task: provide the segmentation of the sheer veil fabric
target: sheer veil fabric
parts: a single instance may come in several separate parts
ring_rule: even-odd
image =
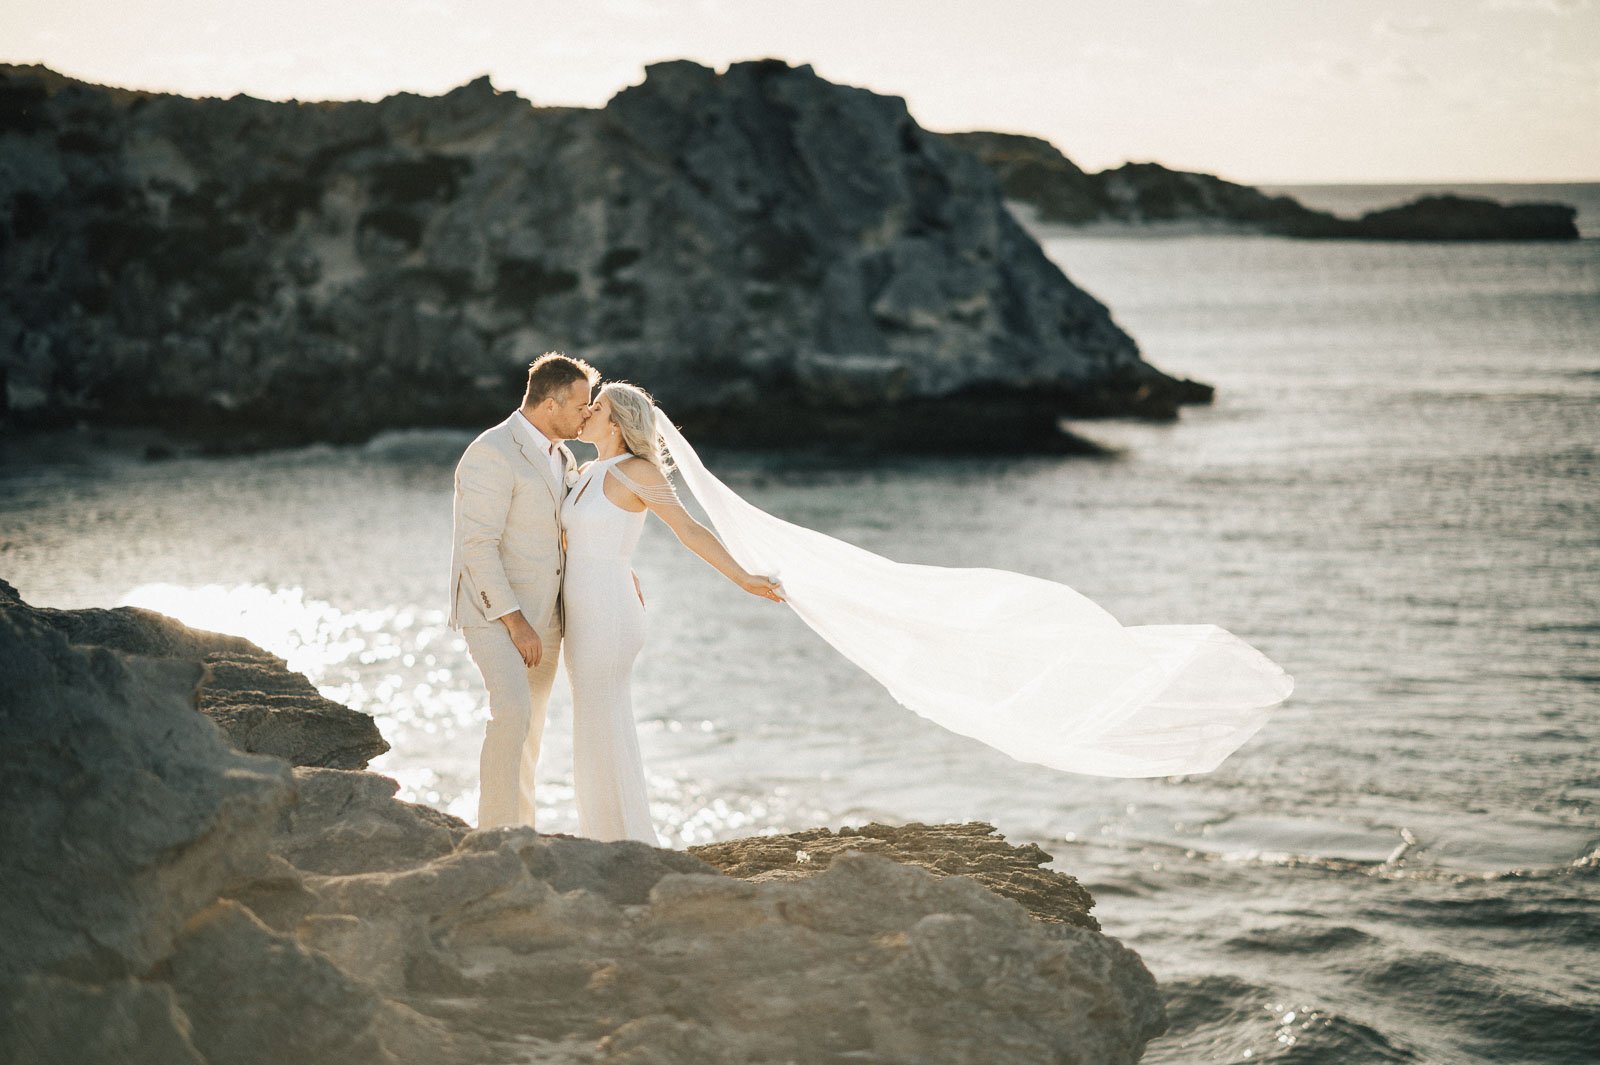
[[[1123,626],[1105,610],[1066,585],[1003,570],[902,564],[763,512],[736,494],[705,468],[692,448],[658,406],[656,424],[684,481],[734,558],[747,570],[781,580],[788,606],[832,646],[884,685],[901,705],[952,731],[979,740],[1016,759],[1075,773],[1112,777],[1146,777],[1210,772],[1261,728],[1272,710],[1292,693],[1293,679],[1266,656],[1228,631],[1213,625]]]

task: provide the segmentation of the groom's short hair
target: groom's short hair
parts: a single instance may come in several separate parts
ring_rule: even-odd
[[[530,364],[523,404],[527,406],[535,405],[569,387],[574,381],[587,380],[591,388],[599,382],[600,373],[583,360],[567,356],[563,352],[545,352]]]

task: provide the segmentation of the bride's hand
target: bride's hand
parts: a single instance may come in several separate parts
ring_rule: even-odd
[[[738,582],[742,588],[751,594],[777,602],[784,602],[781,585],[777,580],[763,576],[750,574],[746,574]]]

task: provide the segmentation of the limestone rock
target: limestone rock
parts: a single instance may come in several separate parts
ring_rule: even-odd
[[[76,646],[12,598],[0,600],[0,818],[0,926],[6,930],[0,974],[51,973],[82,980],[107,980],[140,973],[169,953],[174,935],[192,913],[214,901],[222,886],[253,867],[292,791],[288,767],[278,760],[233,752],[210,722],[195,713],[195,690],[202,673],[197,662],[131,656],[108,648]]]
[[[219,901],[190,920],[174,954],[162,967],[193,1027],[192,1042],[207,1062],[295,1062],[304,1065],[355,1065],[391,1061],[375,1031],[382,1002],[377,992],[352,979],[321,954],[304,949],[292,938],[273,932],[237,903]]]
[[[649,388],[694,440],[809,445],[820,433],[864,447],[1076,450],[1057,428],[1062,415],[1131,414],[1165,419],[1211,392],[1152,368],[1104,306],[1065,277],[1007,211],[992,173],[971,155],[917,125],[901,99],[824,81],[811,69],[769,60],[734,64],[723,73],[686,61],[658,63],[601,109],[539,108],[480,79],[436,99],[400,93],[373,104],[194,99],[89,86],[40,67],[0,66],[0,130],[12,165],[0,170],[0,225],[9,252],[0,262],[0,357],[13,417],[28,422],[128,418],[229,441],[356,440],[397,425],[485,425],[514,405],[529,358],[562,347]]]
[[[240,637],[192,629],[158,612],[134,607],[106,609],[60,610],[51,608],[27,607],[9,584],[0,581],[0,602],[5,602],[9,609],[27,609],[36,618],[62,633],[71,644],[104,647],[131,655],[199,662],[214,654],[260,654],[260,648]]]
[[[63,610],[27,606],[10,585],[0,580],[0,609],[24,612],[65,635],[71,644],[109,648],[129,654],[204,664],[198,705],[223,731],[240,751],[272,755],[294,764],[346,769],[363,769],[369,760],[389,749],[370,717],[322,696],[305,676],[290,670],[284,660],[239,637],[193,629],[156,612],[138,608]]]
[[[514,1040],[537,1040],[553,1061],[581,1061],[597,1047],[602,1061],[678,1063],[764,1059],[814,1063],[856,1059],[916,1063],[971,1062],[1004,1045],[1013,1059],[1104,1064],[1134,1061],[1165,1022],[1154,983],[1132,951],[1090,929],[1032,920],[1021,906],[962,876],[939,877],[875,854],[842,853],[814,878],[752,882],[707,873],[667,873],[656,882],[646,903],[619,907],[602,897],[595,883],[560,893],[528,872],[527,852],[543,845],[533,833],[502,832],[413,870],[319,879],[320,911],[301,924],[298,938],[407,1007],[508,1052]]]
[[[937,876],[960,875],[974,879],[997,894],[1021,902],[1036,919],[1098,930],[1100,925],[1089,912],[1094,899],[1071,875],[1042,868],[1052,857],[1033,844],[1018,846],[1007,843],[993,826],[981,822],[931,826],[913,822],[899,827],[873,823],[857,828],[845,827],[836,832],[823,828],[782,835],[752,837],[692,847],[689,852],[731,876],[757,881],[801,879],[824,871],[836,857],[851,850],[884,855],[899,863],[920,866]]]
[[[300,767],[234,750],[194,707],[201,664],[76,643],[13,596],[0,596],[0,922],[0,1060],[86,1063],[475,1065],[495,1061],[680,1065],[766,1060],[821,1065],[847,1061],[939,1065],[995,1060],[1130,1065],[1165,1024],[1159,992],[1135,953],[1094,929],[1087,894],[1068,876],[1042,871],[1043,851],[1008,845],[988,824],[877,826],[733,842],[698,850],[748,879],[726,875],[695,855],[646,846],[543,835],[523,826],[473,831],[453,817],[397,799],[395,781],[367,772]],[[801,845],[813,853],[802,876],[790,868]]]
[[[208,671],[200,693],[200,709],[219,725],[238,749],[280,757],[293,765],[352,770],[365,768],[369,760],[389,749],[370,716],[323,697],[304,675],[289,670],[285,661],[258,649],[249,653],[212,652],[203,659]]]
[[[654,847],[635,841],[602,842],[576,837],[546,835],[538,837],[539,845],[521,851],[531,873],[561,892],[582,888],[593,891],[617,905],[645,904],[658,880],[670,873],[713,873],[715,869],[693,854]],[[493,838],[475,833],[475,839],[463,845],[472,846],[478,839]]]
[[[207,1065],[192,1043],[189,1023],[169,985],[124,978],[100,984],[83,984],[53,976],[31,975],[18,981],[0,981],[0,1061],[28,1065],[89,1065],[94,1062],[121,1065]]]
[[[307,875],[277,855],[269,853],[261,856],[260,861],[247,877],[238,880],[224,888],[222,897],[234,900],[247,908],[269,927],[279,932],[293,932],[316,906],[316,895],[306,886]]]
[[[1131,1062],[1165,1023],[1153,980],[1132,952],[1095,931],[1088,895],[1070,877],[1038,868],[1049,857],[1034,847],[1012,847],[990,825],[913,825],[813,831],[709,845],[690,855],[645,846],[542,835],[522,826],[453,833],[453,850],[423,859],[417,850],[350,864],[373,866],[365,872],[302,872],[313,905],[293,929],[299,943],[330,958],[342,971],[459,1037],[502,1049],[536,1044],[548,1060],[685,1063],[769,1057],[807,1063],[850,1057],[905,1063],[981,1061],[983,1047],[1013,1046],[1018,1060]],[[386,786],[360,783],[372,774],[300,770],[302,803],[344,811],[356,824],[381,823],[426,832]],[[289,834],[274,849],[313,864],[340,850],[335,836],[297,845]],[[797,846],[815,853],[798,875],[793,868]],[[720,861],[733,875],[720,874],[701,857]],[[1004,893],[1029,900],[1040,919]]]
[[[457,840],[468,832],[468,826],[459,819],[426,806],[393,799],[399,787],[393,779],[370,773],[301,767],[295,770],[298,802],[286,809],[271,849],[298,869],[330,876],[408,868],[451,853]]]

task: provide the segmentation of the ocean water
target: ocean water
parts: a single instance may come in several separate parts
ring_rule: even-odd
[[[1222,236],[1093,237],[1050,229],[1044,246],[1071,277],[1107,303],[1157,366],[1216,384],[1219,399],[1170,425],[1086,421],[1073,427],[1118,449],[1109,459],[901,459],[863,466],[803,455],[706,452],[706,462],[757,505],[906,562],[1003,567],[1070,583],[1128,623],[1212,622],[1245,637],[1296,675],[1297,692],[1256,737],[1212,775],[1146,780],[1097,780],[1018,763],[909,714],[782,608],[743,595],[652,525],[637,555],[651,633],[636,675],[636,708],[658,827],[676,845],[819,825],[980,819],[1043,847],[1093,891],[1104,928],[1138,950],[1167,991],[1174,1030],[1148,1049],[1149,1062],[1593,1062],[1600,1053],[1600,239],[1561,245],[1406,245]],[[67,440],[49,459],[0,468],[0,573],[35,604],[68,607],[134,603],[258,640],[309,673],[329,695],[375,715],[394,750],[376,762],[411,797],[472,818],[483,699],[462,641],[444,626],[452,465],[471,434],[402,430],[350,449],[321,447],[238,458],[143,461],[138,449]],[[541,760],[541,829],[572,831],[570,703],[558,685]]]

